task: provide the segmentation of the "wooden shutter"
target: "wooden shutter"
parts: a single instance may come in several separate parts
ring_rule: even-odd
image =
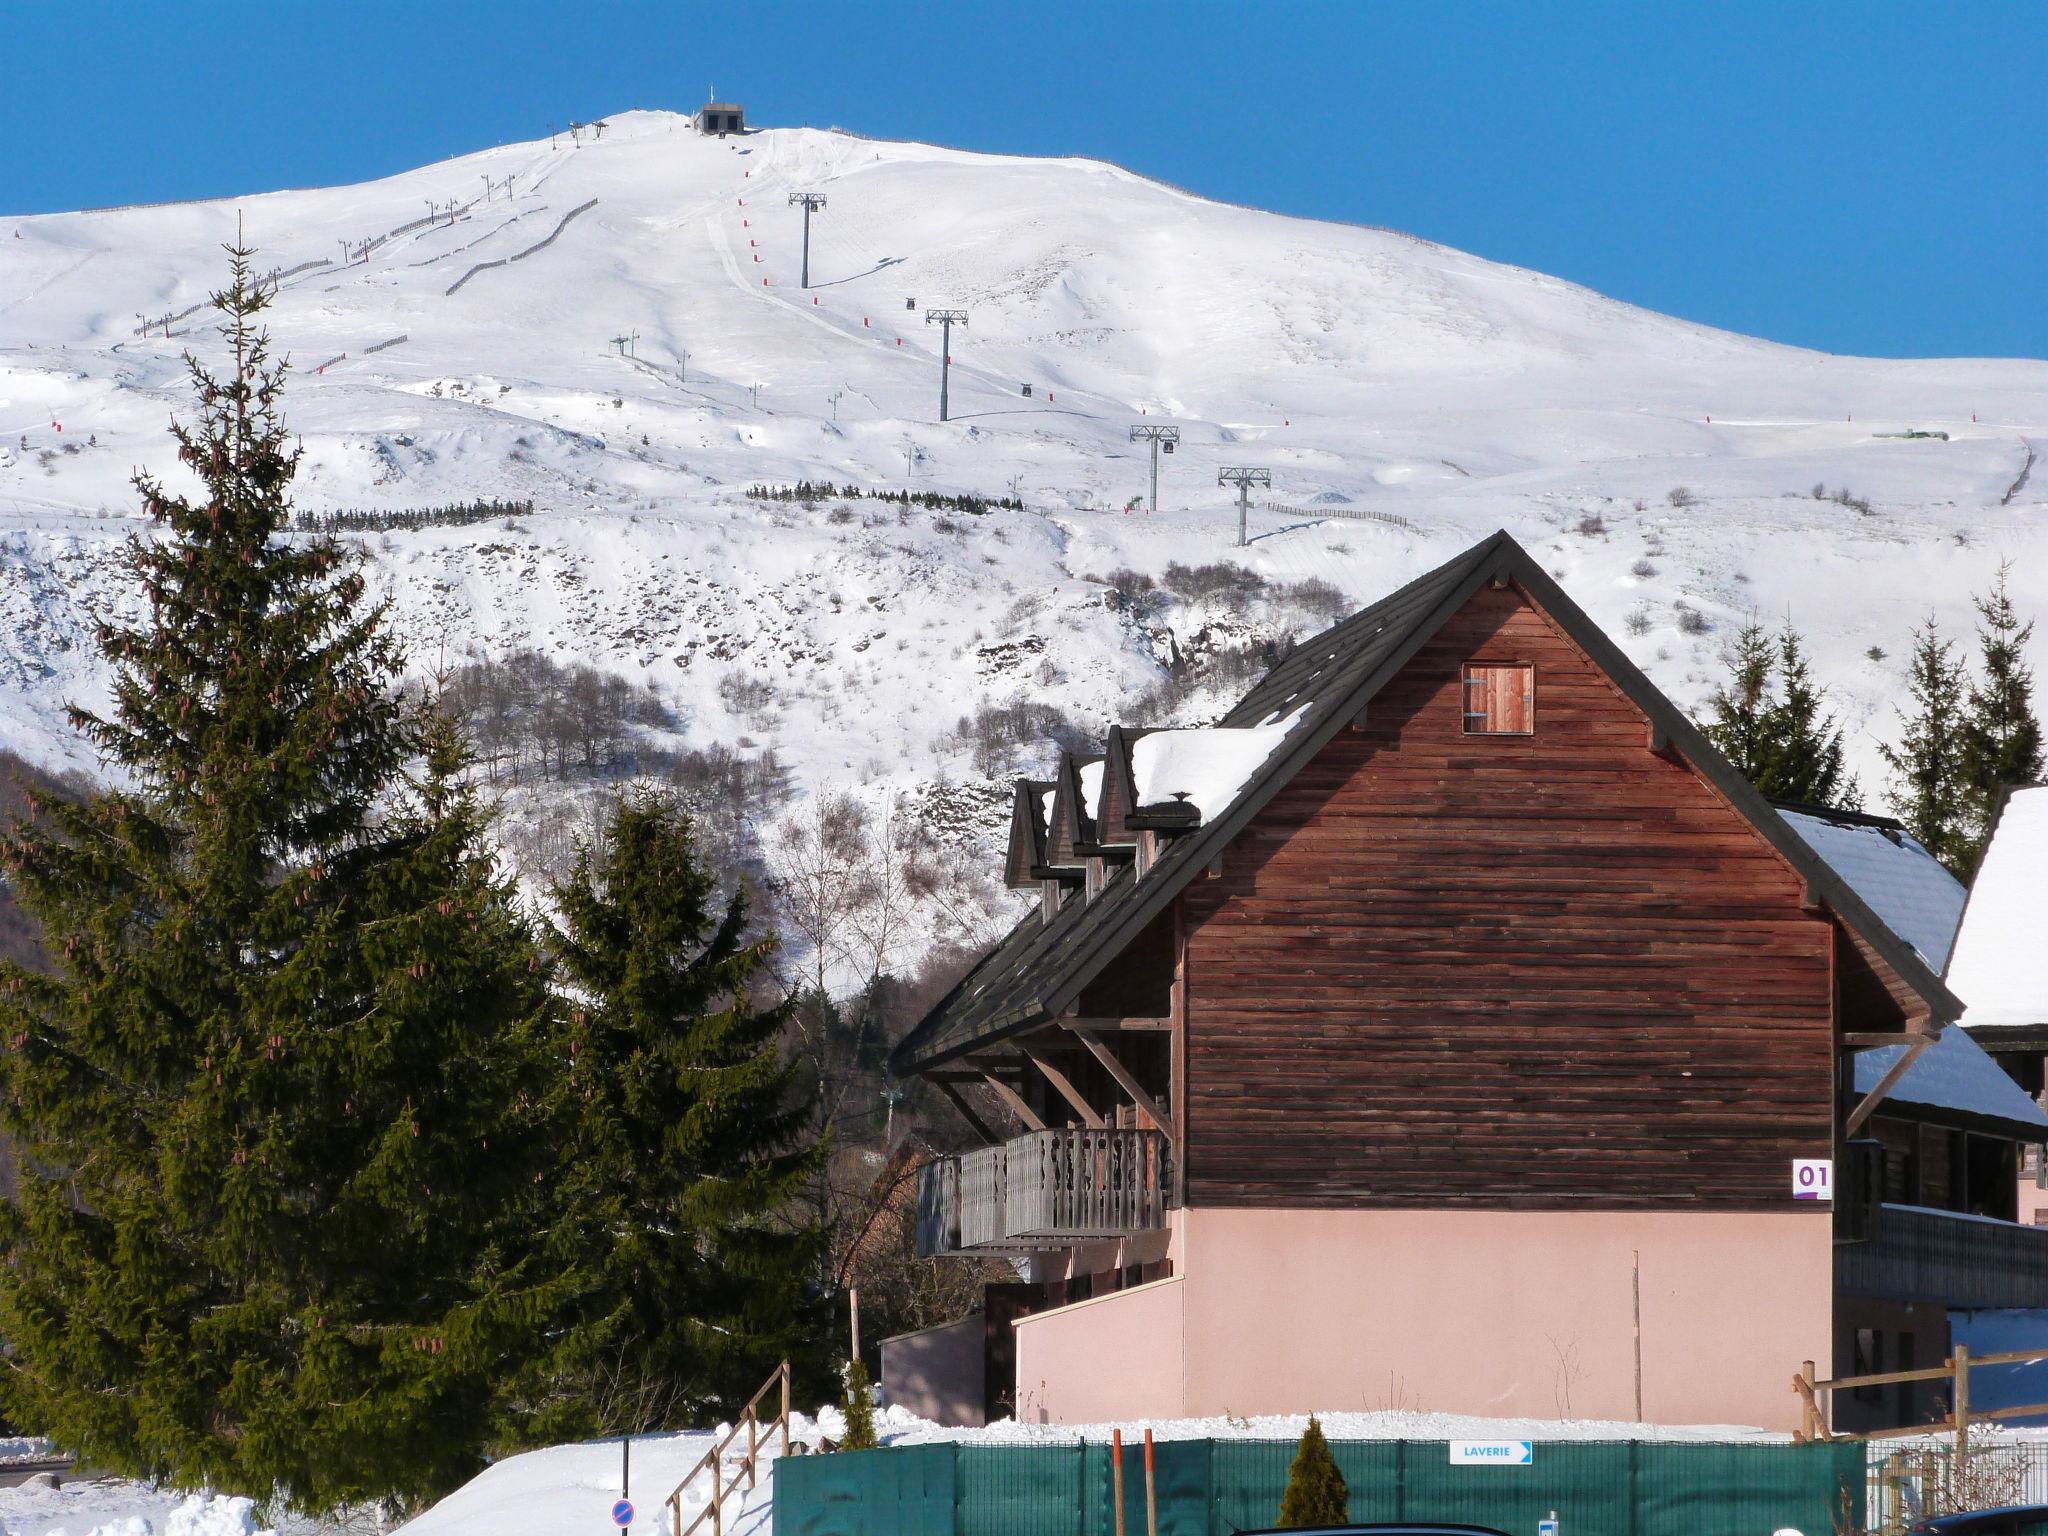
[[[1533,666],[1521,663],[1472,663],[1463,668],[1464,702],[1463,721],[1466,734],[1530,734],[1534,728],[1534,693]]]

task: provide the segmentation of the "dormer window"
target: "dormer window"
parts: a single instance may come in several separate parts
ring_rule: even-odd
[[[1529,663],[1467,663],[1463,669],[1463,726],[1465,734],[1533,734],[1534,725],[1534,690],[1533,667]]]

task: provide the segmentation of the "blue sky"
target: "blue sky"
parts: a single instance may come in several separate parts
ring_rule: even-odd
[[[1097,155],[1206,194],[1296,214],[1387,225],[1571,279],[1647,307],[1788,342],[1874,355],[2048,355],[2048,4],[1383,4],[1017,3],[776,5],[750,0],[243,3],[239,0],[0,0],[0,213],[19,213],[366,179],[632,106],[694,109],[712,84],[764,124],[810,122],[999,152]]]

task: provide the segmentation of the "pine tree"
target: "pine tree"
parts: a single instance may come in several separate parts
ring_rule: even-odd
[[[716,879],[698,858],[690,818],[670,797],[640,791],[621,799],[602,835],[554,893],[561,924],[552,942],[571,990],[568,1177],[558,1190],[557,1257],[578,1288],[571,1318],[545,1365],[548,1435],[667,1427],[700,1421],[743,1402],[780,1359],[790,1358],[820,1385],[824,1320],[817,1298],[824,1246],[800,1198],[822,1155],[803,1135],[809,1111],[782,1047],[788,1006],[756,1003],[774,940],[749,937],[745,895],[719,899]]]
[[[41,825],[9,834],[3,854],[19,900],[43,928],[56,974],[0,969],[0,1116],[21,1157],[21,1199],[0,1210],[0,1334],[11,1346],[0,1408],[100,1466],[189,1486],[210,1482],[313,1508],[388,1496],[403,1502],[451,1487],[478,1466],[506,1358],[523,1350],[546,1299],[526,1281],[544,1093],[523,1049],[546,1012],[545,969],[481,849],[483,817],[455,783],[460,755],[404,716],[391,687],[399,663],[359,572],[332,541],[283,539],[294,469],[248,252],[232,249],[232,286],[217,296],[234,362],[223,376],[189,358],[199,420],[172,431],[204,494],[191,500],[144,476],[136,484],[160,536],[131,541],[127,557],[147,603],[139,623],[103,625],[97,639],[113,670],[113,711],[73,714],[125,785],[74,803],[45,803]]]
[[[1730,680],[1718,687],[1711,701],[1712,719],[1701,724],[1704,733],[1736,769],[1762,791],[1761,779],[1768,771],[1773,750],[1771,721],[1776,706],[1772,690],[1776,661],[1775,650],[1763,625],[1752,620],[1737,634],[1728,657]]]
[[[1855,778],[1846,773],[1843,736],[1832,715],[1823,714],[1825,694],[1813,681],[1801,638],[1788,622],[1774,639],[1759,623],[1751,622],[1738,635],[1729,654],[1730,679],[1718,688],[1711,702],[1712,718],[1702,723],[1702,731],[1760,793],[1774,798],[1843,809],[1860,809],[1861,793]]]
[[[875,1423],[870,1377],[863,1362],[857,1359],[847,1362],[843,1370],[844,1387],[842,1405],[845,1421],[845,1433],[840,1445],[840,1450],[853,1451],[875,1449],[879,1444]]]
[[[2020,623],[2008,590],[2009,564],[2001,564],[1992,592],[1974,601],[1982,623],[1978,631],[1982,676],[1970,685],[1961,733],[1961,769],[1975,838],[1968,860],[1973,868],[2002,786],[2037,783],[2043,775],[2043,733],[2032,706],[2033,678],[2023,656],[2033,633],[2033,622]]]
[[[1846,773],[1843,735],[1833,716],[1822,714],[1824,693],[1813,681],[1800,638],[1788,621],[1778,637],[1778,668],[1782,690],[1770,723],[1771,756],[1762,792],[1777,798],[1839,809],[1860,809],[1862,792],[1853,775]]]
[[[1942,639],[1932,617],[1915,634],[1907,684],[1914,708],[1899,711],[1904,728],[1898,745],[1882,744],[1879,749],[1892,773],[1887,799],[1909,832],[1957,876],[1966,879],[1973,838],[1963,760],[1962,732],[1965,679],[1962,664],[1953,658],[1954,642]]]
[[[1278,1527],[1287,1529],[1348,1524],[1348,1487],[1317,1419],[1311,1415],[1292,1462],[1276,1522]]]

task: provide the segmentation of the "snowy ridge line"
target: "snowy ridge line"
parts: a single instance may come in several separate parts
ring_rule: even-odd
[[[995,151],[929,139],[889,139],[836,125],[827,125],[816,131],[879,144],[908,144],[991,160],[1067,160],[1081,164],[1099,165],[1138,182],[1153,185],[1202,204],[1273,216],[1272,209],[1199,192],[1160,176],[1135,170],[1099,156],[1078,155],[1045,157]],[[1455,251],[1453,246],[1399,228],[1337,218],[1300,216],[1304,221],[1358,229],[1402,239],[1432,250]],[[823,179],[827,182],[840,180],[844,173],[836,170]],[[747,134],[770,131],[766,128],[749,128]]]
[[[1305,508],[1274,501],[1260,503],[1263,510],[1301,518],[1336,518],[1357,521],[1367,521],[1405,530],[1413,530],[1415,526],[1409,519],[1398,515],[1361,509],[1348,509],[1332,506]]]
[[[475,276],[482,272],[521,260],[551,245],[572,220],[596,205],[599,200],[595,197],[568,211],[550,234],[534,245],[507,257],[473,266],[445,291],[444,296],[452,296]]]

